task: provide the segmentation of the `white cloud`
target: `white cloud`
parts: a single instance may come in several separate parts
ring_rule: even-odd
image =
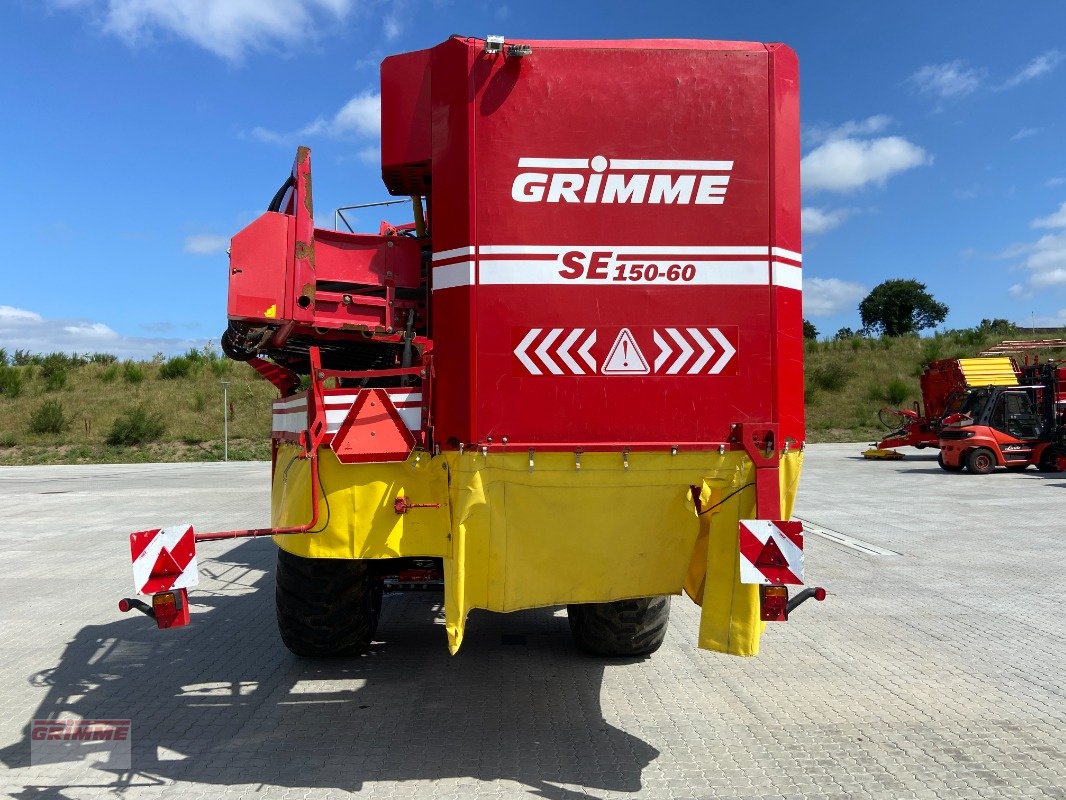
[[[892,118],[886,115],[874,115],[862,120],[850,120],[834,127],[815,125],[804,130],[807,138],[814,142],[821,142],[859,136],[870,136],[881,132],[892,124]]]
[[[229,246],[230,241],[229,237],[210,234],[189,235],[185,240],[183,249],[185,253],[196,255],[214,255],[226,252]]]
[[[59,8],[78,10],[88,15],[101,30],[134,46],[148,43],[161,36],[184,39],[227,60],[239,62],[247,52],[280,49],[288,51],[304,46],[322,30],[327,30],[347,17],[354,5],[354,0],[53,0],[52,5]]]
[[[1015,322],[1021,328],[1025,328],[1030,326],[1037,327],[1066,327],[1066,307],[1050,314],[1044,315],[1034,315],[1029,318]]]
[[[932,163],[932,158],[925,150],[903,138],[894,136],[868,140],[851,138],[833,139],[818,147],[802,159],[802,175],[804,188],[812,190],[825,190],[841,192],[852,191],[872,183],[882,187],[889,177],[912,168]]]
[[[1041,237],[1033,244],[1023,266],[1031,272],[1028,281],[1030,286],[1037,289],[1053,287],[1066,287],[1066,232]]]
[[[354,134],[365,136],[380,136],[381,130],[381,97],[379,93],[367,91],[353,97],[348,101],[327,125],[326,129],[329,134],[340,138]]]
[[[1047,180],[1044,185],[1049,188],[1061,186],[1066,184],[1066,178],[1060,177],[1052,177]]]
[[[391,14],[385,18],[383,25],[383,33],[387,41],[394,41],[402,34],[402,23],[396,14]]]
[[[205,341],[190,339],[132,337],[121,335],[105,324],[96,321],[75,319],[48,319],[33,311],[9,306],[0,306],[0,347],[6,348],[10,353],[16,350],[45,354],[53,352],[75,353],[110,352],[121,358],[149,359],[159,351],[170,354],[184,352],[193,347],[202,347]]]
[[[1049,229],[1054,232],[1042,236],[1034,242],[1012,245],[1000,255],[1004,258],[1023,258],[1018,267],[1029,273],[1024,283],[1015,284],[1009,291],[1014,297],[1031,297],[1034,293],[1059,288],[1066,288],[1066,201],[1056,211],[1047,216],[1033,220],[1031,227],[1038,229]]]
[[[965,97],[978,89],[985,77],[984,70],[971,68],[960,59],[947,63],[923,66],[909,77],[908,81],[924,94],[929,94],[945,99]]]
[[[1049,216],[1036,219],[1031,223],[1031,227],[1036,228],[1066,228],[1066,202],[1063,202],[1058,209]]]
[[[857,305],[858,301],[867,294],[867,289],[859,284],[834,278],[804,278],[803,311],[805,316],[816,317],[831,316],[838,313],[850,305]]]
[[[381,149],[377,146],[369,146],[360,150],[357,155],[360,161],[371,166],[380,166],[381,154]]]
[[[319,117],[297,130],[290,132],[279,132],[261,127],[254,128],[250,133],[253,138],[269,144],[289,145],[309,137],[324,136],[339,139],[350,139],[358,137],[375,138],[380,137],[381,126],[380,119],[381,98],[379,93],[367,90],[353,97],[331,117]]]
[[[1036,135],[1046,130],[1042,127],[1030,127],[1021,129],[1011,137],[1011,141],[1016,141]]]
[[[1034,58],[1017,73],[1002,84],[999,89],[1009,89],[1042,76],[1054,70],[1066,57],[1059,50],[1050,50]]]
[[[43,317],[34,312],[5,305],[0,305],[0,330],[5,326],[20,323],[35,323],[43,321]]]
[[[852,210],[844,208],[836,209],[831,209],[816,207],[803,207],[801,214],[801,225],[803,233],[808,235],[824,233],[838,227],[852,214]]]

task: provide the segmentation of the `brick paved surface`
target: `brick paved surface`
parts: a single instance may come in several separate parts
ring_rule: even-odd
[[[789,624],[770,627],[758,660],[737,659],[696,650],[697,608],[676,598],[670,635],[657,655],[632,663],[606,663],[582,656],[572,646],[563,612],[550,609],[501,616],[475,611],[461,655],[448,657],[436,595],[422,594],[386,598],[378,645],[363,659],[316,663],[293,659],[277,640],[273,621],[272,545],[266,540],[201,546],[201,578],[191,628],[159,633],[144,617],[118,614],[114,603],[130,589],[126,532],[186,519],[203,529],[265,524],[268,471],[262,464],[1,468],[0,478],[0,790],[16,798],[277,798],[539,797],[563,800],[591,797],[695,798],[712,797],[953,798],[1066,797],[1066,626],[1063,613],[1062,549],[1066,476],[1041,474],[947,475],[926,455],[894,463],[863,462],[855,445],[811,446],[797,513],[809,522],[900,553],[876,557],[809,535],[807,577],[832,591],[826,603],[804,605]],[[133,719],[133,771],[117,773],[78,764],[30,766],[27,722],[48,715]]]

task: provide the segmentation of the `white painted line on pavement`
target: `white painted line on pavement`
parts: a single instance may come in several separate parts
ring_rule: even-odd
[[[810,533],[856,551],[871,555],[886,556],[898,556],[902,553],[875,545],[817,525],[799,517],[793,517],[803,523],[805,534]]]

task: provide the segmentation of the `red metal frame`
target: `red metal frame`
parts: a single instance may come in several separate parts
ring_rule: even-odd
[[[321,370],[320,350],[316,347],[311,347],[310,354],[312,369],[312,378],[308,392],[309,424],[302,437],[303,452],[295,457],[311,461],[310,477],[311,505],[311,519],[304,525],[280,528],[240,529],[220,532],[196,533],[194,539],[198,542],[290,534],[314,533],[319,519],[319,497],[321,486],[318,465],[318,451],[326,434],[326,421],[320,376]]]

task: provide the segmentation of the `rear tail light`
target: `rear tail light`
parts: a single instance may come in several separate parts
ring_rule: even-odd
[[[154,594],[152,598],[152,606],[157,624],[160,629],[189,625],[190,619],[188,604],[187,590],[183,588],[176,590]]]
[[[765,621],[788,621],[788,606],[789,596],[787,586],[775,585],[760,585],[760,620]]]

